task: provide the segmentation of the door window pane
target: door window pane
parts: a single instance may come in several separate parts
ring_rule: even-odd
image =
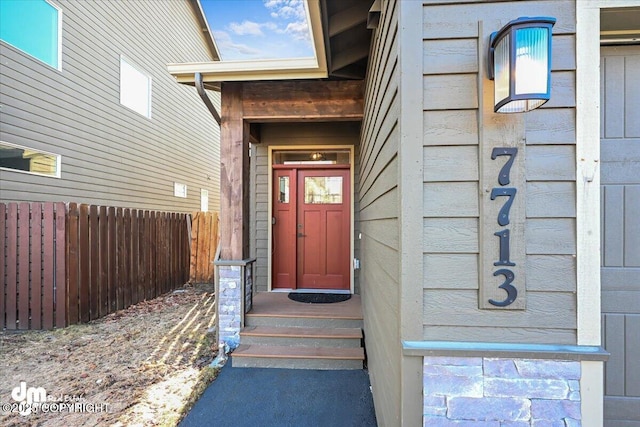
[[[342,204],[342,177],[338,176],[339,177],[305,177],[305,204]]]
[[[281,203],[289,203],[289,177],[287,176],[281,176],[283,177],[279,177],[279,192],[278,201]]]

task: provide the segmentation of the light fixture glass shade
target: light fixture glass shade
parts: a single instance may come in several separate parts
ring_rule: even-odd
[[[551,30],[555,22],[555,18],[544,17],[520,18],[509,23],[499,31],[491,35],[489,58],[490,68],[489,73],[491,78],[495,80],[494,99],[494,111],[500,113],[526,112],[538,108],[550,99],[551,37]]]

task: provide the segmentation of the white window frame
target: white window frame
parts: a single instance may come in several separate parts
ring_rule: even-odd
[[[48,4],[54,8],[57,12],[57,55],[57,63],[55,66],[49,63],[44,61],[28,52],[2,39],[2,41],[28,56],[47,66],[62,72],[62,20],[63,13],[62,9],[48,0],[43,0]]]
[[[152,115],[152,76],[126,57],[120,54],[120,69],[119,92],[120,104],[129,109],[147,118],[151,119]],[[147,91],[146,110],[137,107],[132,103],[128,103],[127,99],[123,99],[124,92],[123,89],[123,65],[125,65],[131,69],[138,72],[140,77],[143,77],[147,79]]]
[[[41,176],[52,178],[61,178],[61,162],[62,156],[54,153],[42,150],[11,143],[4,141],[0,140],[0,144],[6,145],[20,149],[33,151],[52,156],[56,157],[56,174],[49,174],[37,172],[27,171],[12,168],[0,167],[0,170],[32,175]]]

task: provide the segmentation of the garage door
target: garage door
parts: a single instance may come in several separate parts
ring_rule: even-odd
[[[601,164],[602,204],[602,306],[603,346],[612,354],[605,366],[605,426],[616,427],[640,427],[640,46],[620,46],[616,47],[603,47],[601,51]]]

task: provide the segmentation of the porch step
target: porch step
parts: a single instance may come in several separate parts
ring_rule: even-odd
[[[258,314],[248,313],[245,318],[245,325],[250,326],[292,327],[309,328],[363,328],[363,322],[361,317],[339,317],[311,316],[266,314]]]
[[[237,367],[291,368],[298,369],[363,369],[364,348],[311,347],[268,345],[242,344],[232,353],[232,366]]]
[[[361,341],[363,336],[361,328],[316,328],[294,327],[250,326],[244,329],[240,334],[242,344],[257,345],[294,346],[307,347],[324,347],[347,348],[356,348],[361,347]]]

